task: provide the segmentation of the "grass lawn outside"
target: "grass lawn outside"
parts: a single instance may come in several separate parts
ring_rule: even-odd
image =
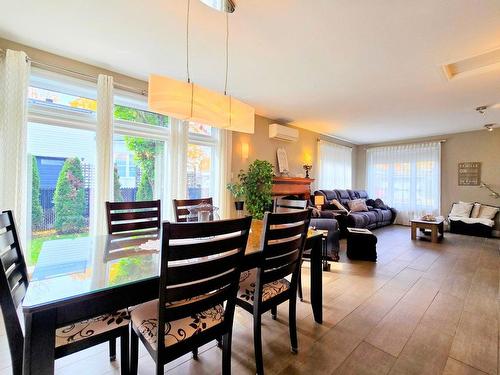
[[[49,232],[45,232],[39,236],[34,234],[31,240],[30,253],[28,260],[28,266],[34,266],[37,261],[44,242],[53,240],[64,239],[72,239],[80,237],[86,237],[90,234],[86,233],[62,234],[60,235],[53,231]]]

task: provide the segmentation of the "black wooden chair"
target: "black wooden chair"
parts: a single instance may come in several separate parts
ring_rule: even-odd
[[[0,213],[0,302],[10,350],[13,375],[22,375],[23,350],[24,338],[21,324],[17,312],[19,306],[23,300],[29,284],[26,264],[19,242],[11,210]],[[122,310],[109,314],[103,315],[56,329],[55,352],[55,359],[59,358],[96,345],[109,341],[110,345],[110,360],[114,360],[116,355],[116,338],[121,337],[121,374],[128,374],[129,366],[129,323],[130,319],[127,310]]]
[[[137,306],[131,313],[132,320],[131,349],[131,374],[137,374],[139,337],[156,363],[156,374],[162,374],[165,364],[211,341],[223,336],[222,374],[230,374],[230,368],[232,327],[242,259],[246,247],[251,221],[251,216],[239,219],[197,223],[171,223],[167,222],[163,223],[159,299]]]
[[[213,205],[213,200],[211,196],[206,198],[194,199],[187,199],[183,200],[177,199],[173,199],[173,209],[175,214],[176,222],[187,222],[189,215],[189,208],[203,203]]]
[[[275,212],[279,213],[288,212],[296,212],[307,208],[307,200],[294,200],[290,199],[278,198],[276,202]],[[301,301],[303,300],[302,281],[301,270],[303,258],[301,262],[300,269],[298,276],[298,295]],[[273,311],[273,317],[276,318],[276,313],[277,312]]]
[[[106,202],[106,206],[108,227],[108,234],[114,234],[135,231],[159,230],[161,223],[161,200],[156,200],[154,201],[120,202]]]
[[[284,213],[266,213],[264,217],[262,243],[263,259],[261,265],[256,269],[242,272],[238,294],[237,305],[253,314],[254,340],[254,345],[257,374],[262,375],[264,371],[261,337],[261,315],[270,309],[275,319],[277,306],[284,302],[289,301],[289,327],[292,352],[296,353],[298,349],[296,326],[297,277],[300,271],[301,256],[304,248],[311,215],[310,209],[296,212]],[[291,282],[284,278],[291,275]]]

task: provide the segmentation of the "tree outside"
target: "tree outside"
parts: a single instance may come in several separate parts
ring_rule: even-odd
[[[40,199],[40,178],[39,171],[36,158],[34,155],[32,158],[32,227],[38,227],[42,223],[43,217],[43,211]]]
[[[75,233],[82,232],[86,226],[85,213],[85,195],[83,175],[80,159],[75,157],[66,159],[58,178],[54,195],[55,222],[54,227],[60,234]]]

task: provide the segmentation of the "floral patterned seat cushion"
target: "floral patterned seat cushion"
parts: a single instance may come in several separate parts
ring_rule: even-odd
[[[241,273],[238,294],[238,298],[251,304],[253,304],[256,285],[256,281],[257,269],[252,269]],[[290,282],[285,279],[282,279],[263,285],[262,298],[263,302],[272,298],[286,291],[290,288]]]
[[[59,347],[94,336],[107,332],[122,326],[128,326],[130,319],[129,312],[125,309],[114,312],[114,313],[102,315],[94,318],[82,321],[60,328],[56,329],[56,335],[55,346]]]
[[[224,316],[224,309],[222,303],[212,308],[201,313],[197,313],[192,316],[165,323],[165,347],[174,345],[212,327],[222,323]],[[158,300],[154,300],[137,306],[131,313],[132,323],[144,337],[153,348],[157,348],[158,316]]]

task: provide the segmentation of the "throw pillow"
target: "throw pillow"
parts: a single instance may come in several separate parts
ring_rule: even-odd
[[[329,202],[330,204],[335,206],[336,207],[340,210],[347,211],[347,209],[336,199],[334,199]]]
[[[348,202],[349,210],[350,208],[351,212],[364,212],[368,211],[365,200],[363,199],[356,199]]]
[[[473,203],[467,203],[461,202],[463,203],[454,203],[452,207],[452,209],[449,215],[449,216],[462,217],[470,217],[470,215],[473,205]]]
[[[479,213],[481,208],[481,204],[479,203],[474,203],[470,217],[473,218],[477,218],[479,217]]]
[[[483,218],[493,220],[495,216],[500,209],[497,207],[485,205],[481,205],[481,207],[478,218]]]
[[[387,210],[390,208],[379,198],[378,197],[375,201],[375,203],[374,207],[377,208],[385,210]]]

